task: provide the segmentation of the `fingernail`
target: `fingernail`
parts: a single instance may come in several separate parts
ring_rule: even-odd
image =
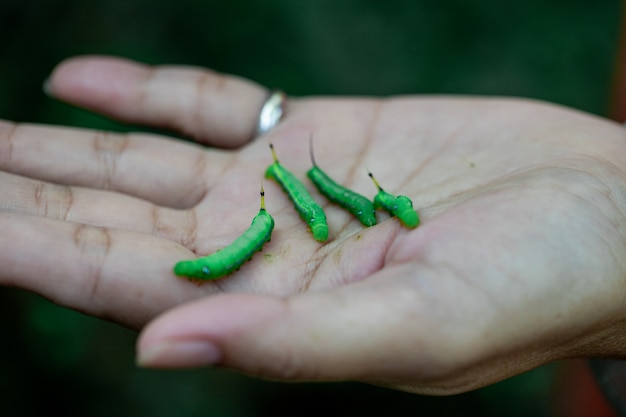
[[[152,345],[142,349],[138,352],[137,365],[141,367],[154,368],[186,368],[193,367],[210,366],[218,363],[221,358],[221,352],[214,344],[204,341],[190,340],[192,341],[175,341],[163,342]]]

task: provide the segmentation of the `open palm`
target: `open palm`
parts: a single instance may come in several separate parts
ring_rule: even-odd
[[[170,311],[146,328],[138,345],[144,365],[175,367],[217,363],[257,375],[280,379],[361,380],[424,393],[453,393],[475,388],[559,358],[592,355],[624,355],[626,256],[625,187],[626,145],[622,126],[582,113],[534,101],[486,98],[290,99],[284,120],[270,132],[248,143],[265,91],[252,83],[191,68],[149,68],[110,58],[82,58],[69,61],[55,71],[49,89],[60,98],[127,121],[175,129],[219,150],[148,134],[122,134],[0,123],[0,282],[31,289],[63,305],[138,328],[169,308],[196,299]],[[262,177],[272,158],[267,144],[273,143],[281,163],[314,190],[304,175],[310,167],[308,140],[313,133],[317,164],[340,183],[370,198],[377,192],[367,175],[369,169],[389,193],[410,195],[422,218],[422,226],[410,231],[381,211],[376,226],[365,228],[354,218],[313,191],[326,211],[330,230],[328,243],[316,242],[278,185]],[[277,222],[274,234],[263,250],[231,277],[200,285],[172,275],[175,262],[214,252],[230,243],[247,228],[258,209],[261,182],[265,186],[267,208]]]

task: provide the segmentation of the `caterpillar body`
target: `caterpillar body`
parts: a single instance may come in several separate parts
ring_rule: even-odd
[[[201,280],[214,280],[228,275],[239,269],[245,262],[251,259],[256,252],[261,250],[265,243],[269,241],[275,224],[274,220],[270,214],[265,210],[264,193],[263,187],[261,190],[261,200],[260,209],[258,213],[253,219],[250,227],[230,245],[208,256],[192,260],[186,260],[177,263],[174,268],[175,275]]]
[[[306,174],[319,191],[331,201],[342,207],[352,214],[364,225],[368,227],[376,224],[375,208],[372,202],[365,197],[337,183],[317,166],[314,156],[312,142],[312,138],[310,141],[310,156],[313,167]]]
[[[410,228],[416,228],[420,223],[419,215],[413,207],[413,203],[407,196],[401,195],[396,196],[383,190],[371,172],[367,172],[374,183],[378,190],[373,202],[375,208],[382,208],[389,212],[393,216],[397,217],[404,226]]]
[[[274,162],[266,170],[265,177],[275,180],[287,194],[292,201],[301,218],[305,221],[315,239],[320,242],[325,242],[328,238],[328,227],[325,213],[321,207],[312,197],[304,185],[289,171],[280,164],[278,160],[272,144],[270,146]]]

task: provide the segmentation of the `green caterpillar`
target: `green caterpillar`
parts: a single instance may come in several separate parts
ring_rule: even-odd
[[[312,137],[310,140],[310,156],[313,167],[307,173],[307,175],[323,196],[324,195],[331,201],[339,205],[351,213],[364,225],[368,227],[376,224],[376,218],[374,205],[369,199],[340,185],[333,180],[317,166],[313,152]]]
[[[178,262],[174,268],[174,273],[179,276],[183,276],[195,279],[204,280],[214,280],[228,275],[237,270],[257,252],[261,250],[264,244],[270,240],[275,223],[273,217],[265,210],[264,191],[261,186],[261,198],[260,209],[258,213],[253,219],[250,227],[230,245],[208,256],[193,260],[189,260]]]
[[[292,201],[300,216],[306,223],[310,229],[314,238],[320,242],[325,242],[328,238],[328,227],[325,214],[323,210],[319,205],[311,196],[304,185],[290,172],[279,163],[273,146],[270,142],[270,147],[274,162],[266,170],[265,177],[275,180],[287,194]]]
[[[378,190],[378,192],[374,199],[373,203],[376,208],[382,208],[389,212],[393,216],[397,217],[403,225],[409,228],[416,228],[420,223],[419,214],[414,210],[412,201],[406,196],[402,195],[396,196],[384,191],[371,172],[368,172],[369,177],[371,178]]]

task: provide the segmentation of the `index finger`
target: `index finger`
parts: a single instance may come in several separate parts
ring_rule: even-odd
[[[104,114],[122,121],[169,128],[187,135],[201,142],[222,147],[239,147],[253,138],[257,121],[263,102],[268,97],[268,90],[255,83],[244,79],[194,67],[170,66],[153,67],[118,58],[93,56],[72,58],[58,65],[46,85],[46,91],[54,97]]]

